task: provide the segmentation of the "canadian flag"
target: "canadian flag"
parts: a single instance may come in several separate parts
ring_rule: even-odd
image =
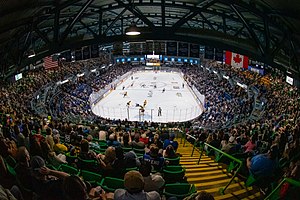
[[[228,51],[226,51],[225,58],[225,63],[234,67],[240,68],[244,68],[247,69],[248,67],[249,58],[246,56],[235,53]]]

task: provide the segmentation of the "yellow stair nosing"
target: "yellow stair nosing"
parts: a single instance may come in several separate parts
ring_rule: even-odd
[[[261,197],[261,193],[259,192],[258,192],[254,194],[242,199],[243,200],[256,199],[254,198]]]
[[[246,189],[239,190],[234,192],[230,193],[219,196],[214,197],[215,199],[216,200],[228,199],[229,198],[235,197],[242,194],[247,193],[249,190],[250,192],[252,189],[251,187],[251,190],[249,188],[248,190]],[[226,193],[226,191],[224,192]]]
[[[218,170],[210,171],[212,170],[208,171],[195,171],[197,170],[193,171],[187,171],[186,169],[185,175],[186,177],[190,177],[198,175],[202,175],[205,176],[215,174],[222,174],[226,173],[226,170],[222,171],[217,169]]]
[[[243,188],[244,190],[245,186],[244,184],[237,183],[233,183],[229,185],[228,188],[229,189],[235,188],[238,187],[242,187],[241,189]],[[214,188],[205,189],[203,190],[207,192],[210,193],[218,193],[220,188],[222,187],[218,187]],[[250,187],[247,188],[250,190],[250,188],[252,189],[252,187]],[[202,190],[198,190],[201,191],[202,191]]]
[[[225,174],[221,174],[217,175],[203,176],[201,176],[193,178],[189,178],[189,176],[187,180],[190,182],[201,181],[203,181],[216,179],[225,178],[230,178]]]
[[[224,179],[211,182],[210,182],[194,183],[194,184],[197,188],[200,187],[198,188],[203,187],[216,185],[229,183],[228,182],[230,181],[230,178],[227,179]],[[240,182],[238,178],[236,178],[233,180]]]

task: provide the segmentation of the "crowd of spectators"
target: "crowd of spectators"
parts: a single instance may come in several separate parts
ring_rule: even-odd
[[[45,199],[84,199],[97,196],[107,200],[115,195],[115,199],[134,199],[142,196],[148,199],[157,199],[165,182],[164,177],[152,171],[160,172],[168,163],[168,158],[175,158],[179,156],[176,152],[178,144],[174,139],[174,135],[166,130],[161,129],[159,124],[148,122],[131,122],[96,118],[93,126],[80,126],[63,120],[36,116],[32,111],[30,105],[34,93],[46,84],[63,80],[71,75],[75,75],[84,71],[93,69],[96,61],[91,61],[87,63],[75,63],[64,69],[60,68],[55,72],[49,72],[42,70],[36,70],[28,73],[26,77],[15,83],[1,88],[0,95],[1,126],[0,143],[0,158],[1,170],[0,177],[1,191],[18,199],[26,199],[30,197]],[[226,65],[217,65],[219,70],[232,77],[238,77],[242,83],[255,85],[259,90],[258,98],[264,101],[264,111],[260,119],[256,120],[248,120],[226,128],[220,125],[228,124],[237,116],[250,117],[255,99],[242,88],[231,84],[225,79],[218,78],[215,74],[194,66],[181,67],[187,81],[205,95],[204,107],[207,110],[186,129],[187,133],[197,139],[245,161],[245,175],[252,175],[259,180],[259,185],[265,193],[269,187],[268,183],[279,179],[283,176],[299,180],[299,133],[300,99],[297,88],[287,85],[281,76],[273,76],[271,85],[265,87],[261,81],[254,82],[262,77],[251,72],[244,72]],[[80,78],[60,87],[61,93],[52,99],[52,105],[59,107],[53,110],[59,116],[80,114],[84,117],[92,116],[86,95],[105,87],[119,76],[131,70],[131,66],[126,63],[109,67],[102,73]],[[92,160],[98,164],[88,169],[107,177],[124,178],[125,184],[125,190],[116,190],[115,194],[105,194],[104,190],[99,189],[85,183],[81,178],[56,170],[62,164],[68,164],[75,167],[80,168],[80,160]],[[291,194],[291,187],[285,186],[282,191],[282,196]],[[134,168],[140,170],[127,173],[126,168]],[[126,152],[126,148],[136,150]],[[8,161],[12,160],[16,160],[15,164]],[[70,159],[75,156],[79,159]],[[208,154],[210,149],[206,147]]]

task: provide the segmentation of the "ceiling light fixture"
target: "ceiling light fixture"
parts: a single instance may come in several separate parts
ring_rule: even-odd
[[[28,58],[31,58],[35,56],[35,54],[34,50],[29,50]]]
[[[125,29],[126,36],[127,35],[131,36],[140,35],[141,34],[137,26],[135,25],[137,24],[132,23],[129,27]]]

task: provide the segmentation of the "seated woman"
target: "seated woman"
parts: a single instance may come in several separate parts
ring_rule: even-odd
[[[131,136],[130,138],[129,133],[127,133],[127,132],[123,134],[123,138],[121,144],[121,146],[127,148],[131,148],[130,142],[131,144],[132,140],[131,142]]]
[[[163,157],[166,158],[176,158],[178,157],[178,153],[177,155],[176,153],[173,146],[172,145],[168,145],[167,147],[163,152]]]

